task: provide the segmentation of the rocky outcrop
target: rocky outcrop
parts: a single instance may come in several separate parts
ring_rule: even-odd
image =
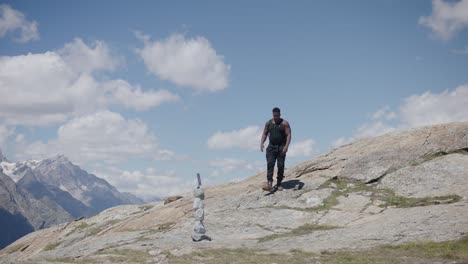
[[[381,245],[394,245],[415,241],[439,241],[452,240],[468,236],[468,123],[454,123],[394,132],[375,138],[359,140],[287,169],[283,183],[284,191],[266,195],[260,188],[266,176],[262,173],[238,182],[209,187],[205,189],[204,222],[212,240],[195,243],[189,238],[193,227],[193,202],[191,193],[181,194],[182,198],[166,204],[161,201],[140,206],[134,205],[119,206],[108,209],[96,216],[62,224],[27,235],[0,252],[0,261],[5,263],[67,261],[82,261],[88,263],[111,263],[116,256],[124,258],[124,262],[135,263],[134,258],[125,259],[125,253],[132,252],[141,257],[139,262],[166,263],[168,257],[189,254],[195,251],[235,249],[264,250],[265,253],[298,251],[315,252],[343,249],[366,249]]]

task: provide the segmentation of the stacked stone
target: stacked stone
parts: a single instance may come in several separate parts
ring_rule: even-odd
[[[199,241],[203,240],[205,236],[206,230],[203,223],[204,217],[204,190],[201,185],[201,180],[199,174],[198,175],[198,182],[199,184],[197,188],[195,188],[193,192],[194,196],[193,210],[194,210],[195,223],[194,228],[192,234],[192,240],[195,241]]]

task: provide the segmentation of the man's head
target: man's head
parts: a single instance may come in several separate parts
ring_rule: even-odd
[[[274,120],[275,122],[279,122],[281,116],[280,109],[278,107],[274,107],[272,111]]]

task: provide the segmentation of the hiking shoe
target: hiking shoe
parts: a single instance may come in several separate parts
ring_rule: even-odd
[[[267,182],[266,184],[265,182],[262,188],[264,191],[269,191],[270,193],[273,189],[272,186],[272,182]]]

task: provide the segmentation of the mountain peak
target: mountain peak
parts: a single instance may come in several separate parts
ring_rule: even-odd
[[[46,163],[52,163],[56,162],[61,163],[71,163],[70,161],[65,155],[61,154],[58,154],[54,156],[46,159],[43,161],[46,161]]]
[[[57,154],[53,159],[57,161],[61,161],[68,162],[69,160],[65,155],[61,154]]]

